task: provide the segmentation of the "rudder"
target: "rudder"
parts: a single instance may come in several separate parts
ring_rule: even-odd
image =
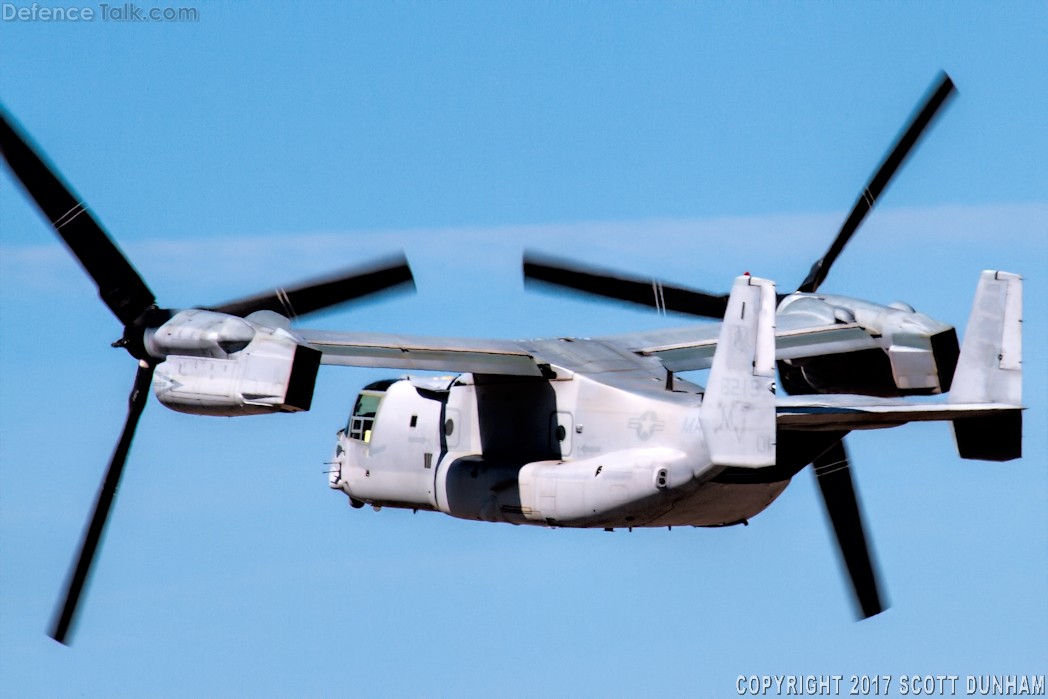
[[[1014,410],[1008,410],[992,416],[954,419],[953,425],[960,458],[998,461],[1006,461],[1021,457],[1022,417],[1021,411],[1022,387],[1022,276],[1006,272],[989,270],[981,273],[963,342],[952,387],[948,397],[948,403],[1002,403],[1016,406]]]
[[[729,299],[715,352],[705,395],[700,410],[700,420],[712,461],[715,465],[756,468],[773,465],[775,461],[776,412],[774,375],[776,295],[774,282],[767,280],[743,275],[735,280]]]

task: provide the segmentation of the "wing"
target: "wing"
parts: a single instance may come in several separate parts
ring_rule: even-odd
[[[322,352],[322,364],[333,365],[495,374],[531,376],[544,376],[543,367],[528,348],[520,343],[504,340],[443,338],[371,333],[349,333],[315,330],[299,329],[295,332],[307,343]]]
[[[468,339],[299,329],[295,332],[308,344],[322,352],[322,363],[332,365],[534,376],[542,376],[546,365],[551,362],[576,370],[582,369],[579,358],[557,346],[557,342]],[[710,368],[722,324],[712,323],[678,328],[633,333],[577,342],[573,347],[578,352],[584,346],[614,347],[630,356],[657,358],[666,369],[675,372]],[[776,360],[847,352],[880,347],[858,324],[814,324],[780,316],[776,333]]]
[[[632,333],[603,338],[607,341],[626,346],[639,355],[659,358],[668,370],[676,372],[705,369],[711,366],[721,324],[714,323],[669,329]],[[815,323],[781,314],[776,319],[776,360],[849,352],[880,347],[876,340],[855,323]]]

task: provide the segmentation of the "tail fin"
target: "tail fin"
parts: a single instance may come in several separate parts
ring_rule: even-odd
[[[1022,419],[1021,415],[1022,377],[1021,327],[1022,323],[1022,279],[1019,275],[997,271],[983,271],[980,278],[964,338],[952,387],[948,397],[949,403],[1002,403],[1016,406],[1016,410],[1009,410],[990,417],[959,418],[953,421],[958,450],[961,458],[1002,461],[1021,457]]]
[[[773,465],[775,461],[776,410],[774,377],[776,296],[774,282],[743,275],[734,281],[713,359],[707,388],[700,410],[700,420],[712,461],[718,465],[756,468]]]

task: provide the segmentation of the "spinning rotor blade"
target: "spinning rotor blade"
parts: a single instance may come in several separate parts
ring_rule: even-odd
[[[140,362],[129,400],[128,415],[96,498],[93,512],[86,526],[75,565],[71,568],[61,605],[56,610],[50,635],[61,643],[67,643],[75,623],[77,610],[101,543],[134,435],[147,399],[155,367],[142,342],[147,329],[159,327],[173,315],[170,310],[158,309],[152,291],[91,213],[8,114],[0,106],[0,153],[24,188],[99,289],[100,298],[124,325],[123,338],[113,345],[124,347]],[[342,303],[408,285],[414,288],[413,277],[403,254],[321,279],[224,304],[215,310],[242,316],[261,310],[272,310],[291,317],[311,313]]]
[[[103,301],[126,327],[156,303],[154,295],[97,221],[93,218],[84,202],[78,198],[15,125],[4,110],[0,107],[0,151],[18,180],[96,284]]]
[[[613,299],[653,308],[660,311],[710,318],[722,319],[727,307],[728,295],[716,295],[683,287],[666,285],[655,279],[646,279],[628,276],[623,273],[588,267],[576,263],[525,251],[523,269],[526,285],[542,284],[563,289],[569,289],[608,299]]]
[[[362,267],[355,267],[331,276],[315,279],[293,287],[284,288],[225,303],[211,308],[212,310],[242,317],[259,310],[271,310],[291,319],[364,297],[403,287],[415,288],[413,276],[404,255],[400,254]]]
[[[885,607],[882,603],[878,589],[877,574],[867,543],[862,522],[863,518],[851,474],[845,447],[841,440],[813,462],[815,472],[824,503],[835,533],[841,555],[849,573],[861,618],[868,618],[884,611]]]
[[[726,309],[728,295],[718,295],[682,287],[666,286],[657,280],[629,276],[621,273],[585,267],[575,263],[525,252],[524,273],[526,284],[538,283],[654,308],[658,310],[721,320]],[[955,91],[952,80],[943,72],[934,86],[866,186],[828,250],[813,266],[798,291],[813,292],[822,284],[834,262],[928,127]]]
[[[952,81],[946,73],[942,73],[936,85],[864,189],[832,244],[823,257],[813,265],[806,279],[797,289],[801,292],[815,292],[825,279],[832,265],[874,204],[941,108],[955,91]]]
[[[129,397],[129,410],[123,431],[115,448],[107,471],[98,493],[93,513],[84,534],[75,568],[71,571],[61,609],[57,611],[50,636],[59,642],[65,644],[74,622],[78,604],[91,571],[92,565],[104,532],[110,510],[118,488],[123,469],[138,422],[148,397],[148,392],[154,369],[152,363],[140,362],[132,390]]]

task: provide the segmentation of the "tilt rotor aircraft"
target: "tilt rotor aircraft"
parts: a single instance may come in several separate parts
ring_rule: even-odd
[[[0,148],[11,171],[94,282],[103,301],[125,328],[118,342],[137,362],[127,419],[109,464],[50,634],[66,644],[100,542],[136,427],[151,390],[166,407],[191,414],[229,416],[309,410],[320,364],[448,372],[454,376],[411,376],[368,384],[361,392],[338,439],[329,484],[353,504],[429,510],[471,520],[551,527],[621,528],[679,526],[716,527],[745,523],[772,503],[802,468],[813,465],[862,619],[884,610],[843,440],[851,430],[889,428],[913,421],[951,420],[960,457],[1000,461],[1021,457],[1021,277],[1002,271],[985,271],[979,279],[962,346],[954,329],[902,304],[885,305],[819,292],[831,265],[954,88],[945,73],[932,88],[859,198],[834,242],[794,293],[778,294],[772,281],[746,275],[736,278],[729,295],[713,295],[527,253],[524,266],[526,280],[675,312],[720,319],[721,323],[589,339],[565,338],[532,341],[470,340],[295,329],[291,319],[381,292],[415,287],[403,256],[249,298],[187,310],[166,310],[87,208],[5,112],[0,112]],[[677,372],[710,369],[706,388],[684,380]],[[908,402],[905,396],[945,394],[944,402]],[[777,395],[776,368],[781,386],[790,396]]]

